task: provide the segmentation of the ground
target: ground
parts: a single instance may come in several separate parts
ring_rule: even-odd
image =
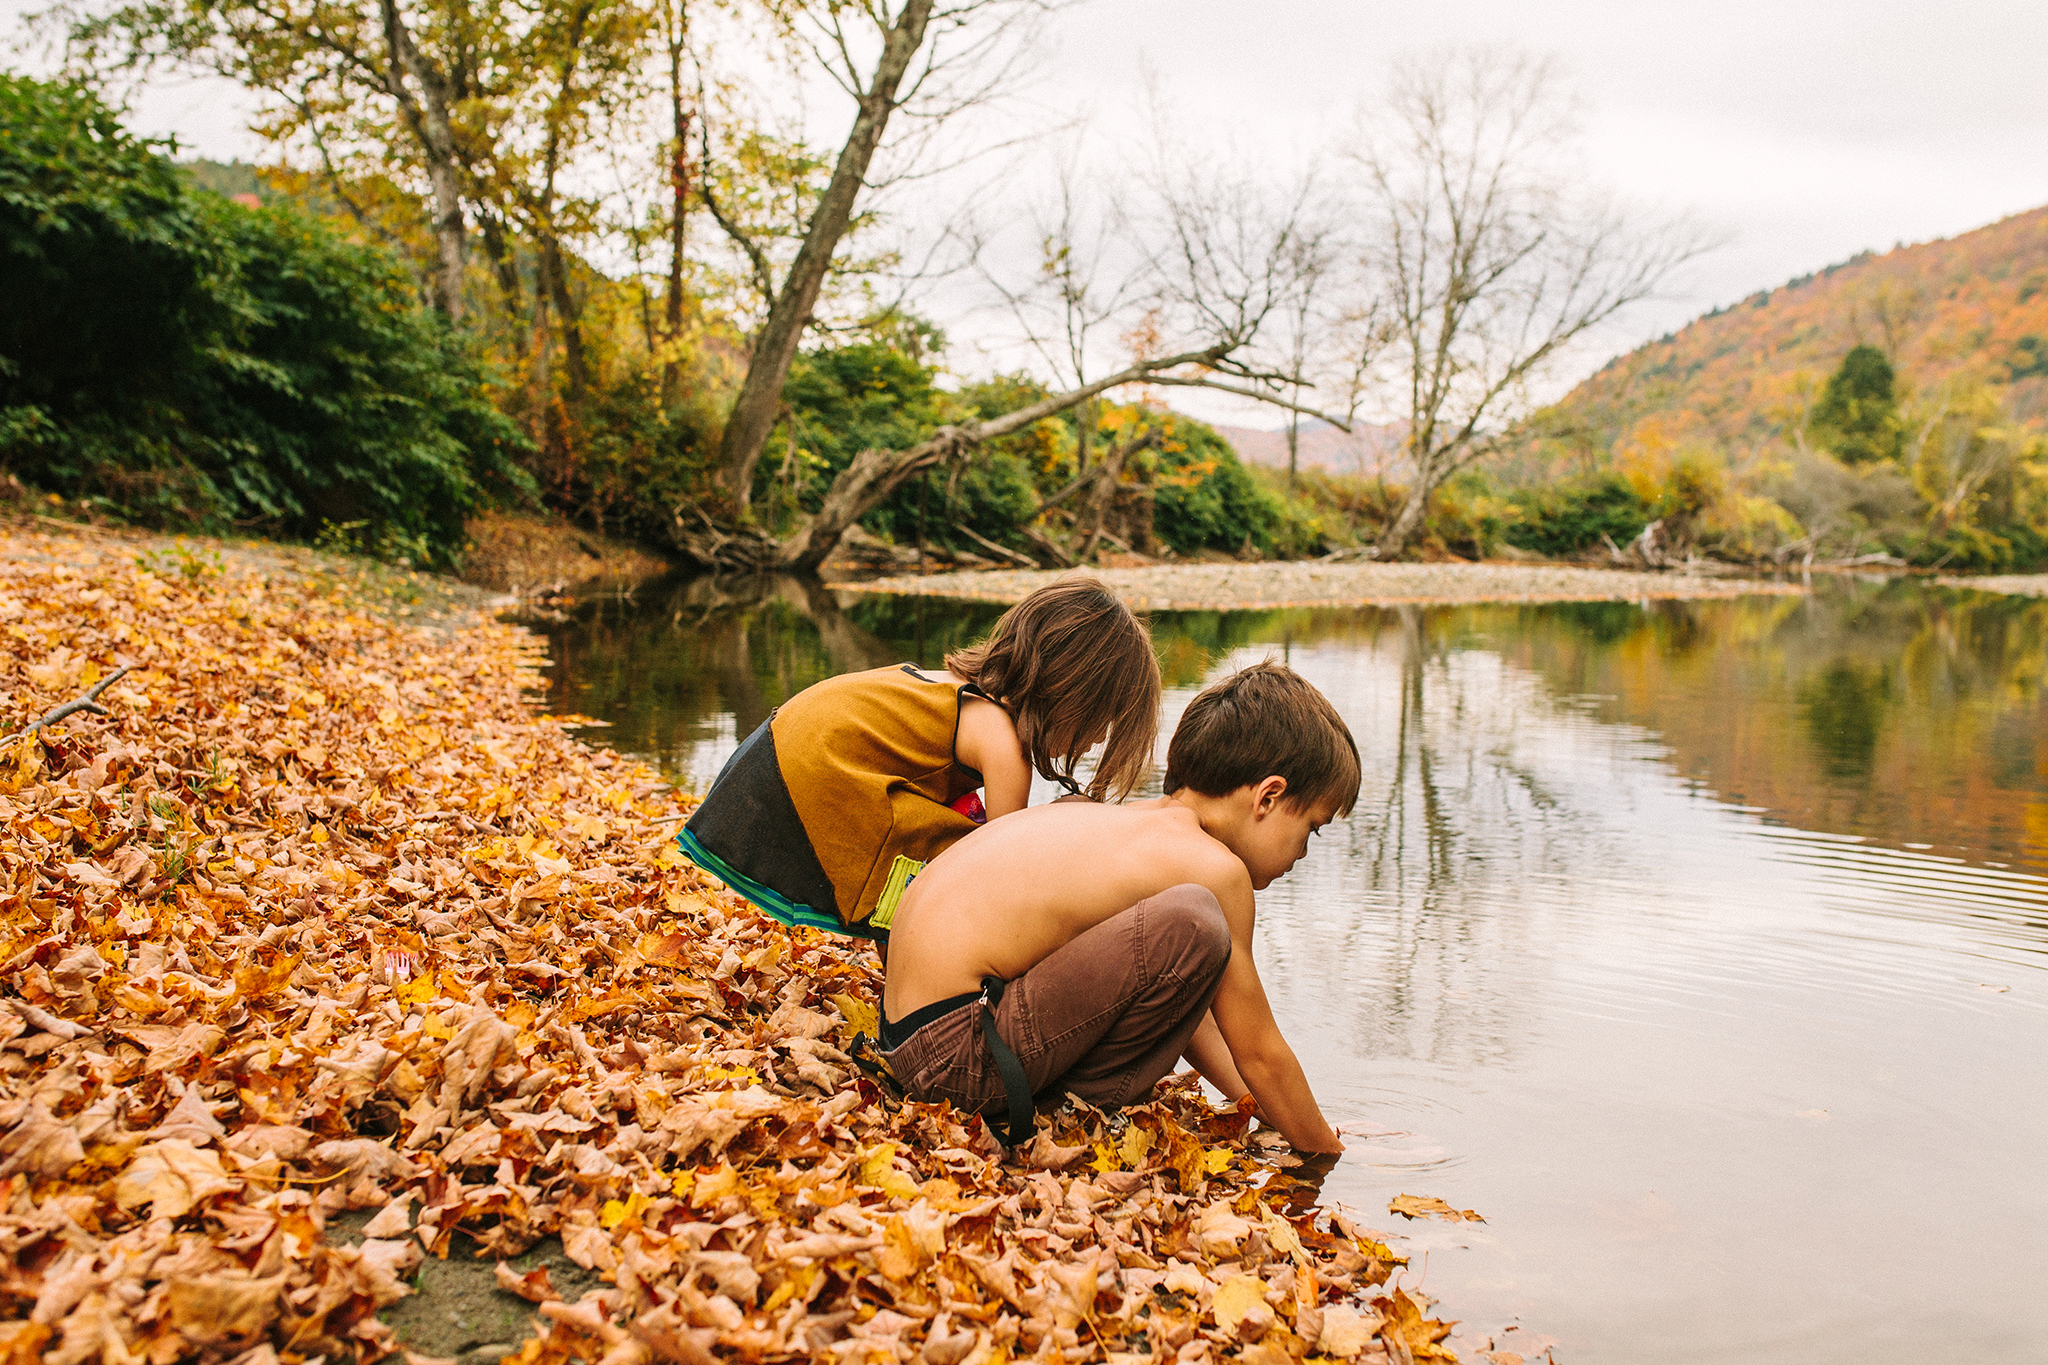
[[[1428,1316],[1388,1238],[1319,1203],[1313,1171],[1184,1083],[1112,1122],[1084,1108],[1044,1115],[1028,1149],[1004,1153],[981,1120],[898,1099],[848,1055],[873,1018],[877,963],[857,941],[775,926],[688,865],[672,842],[688,803],[643,766],[582,745],[532,704],[544,651],[471,588],[297,551],[16,523],[0,526],[0,1202],[0,1360],[60,1365],[289,1364],[459,1352],[465,1365],[815,1360],[983,1365],[1014,1358],[1389,1362],[1448,1358],[1448,1325]],[[42,720],[89,693],[103,709]]]
[[[1257,609],[1496,601],[1515,602],[1727,597],[1751,593],[1799,594],[1807,590],[1795,582],[1723,575],[1635,572],[1547,564],[1399,563],[1332,563],[1296,561],[1115,568],[1096,571],[1130,606],[1140,609]],[[1060,576],[1053,571],[1007,570],[879,579],[834,585],[857,591],[922,594],[1013,603]]]
[[[639,580],[668,571],[669,562],[629,542],[604,537],[557,518],[493,511],[471,521],[466,530],[471,543],[463,559],[462,576],[466,582],[495,591],[530,596],[542,591],[559,592],[594,579]]]

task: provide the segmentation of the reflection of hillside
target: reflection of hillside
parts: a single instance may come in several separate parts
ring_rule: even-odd
[[[1819,594],[1802,602],[1757,600],[1655,605],[1627,632],[1604,642],[1572,629],[1555,613],[1523,612],[1515,630],[1498,632],[1489,644],[1544,678],[1560,693],[1588,697],[1597,716],[1651,728],[1670,746],[1672,764],[1729,802],[1758,807],[1789,825],[1996,863],[2048,864],[2048,713],[2041,682],[2048,669],[2048,603],[1927,592],[1902,584]]]
[[[1581,705],[1590,716],[1654,731],[1668,747],[1671,765],[1727,802],[1762,808],[1769,817],[1799,827],[1933,849],[1979,862],[2048,864],[2048,601],[1931,590],[1901,580],[1882,587],[1825,584],[1812,597],[1690,602],[1483,605],[1425,610],[1418,626],[1431,652],[1490,651],[1540,677],[1554,697]],[[1397,611],[1303,611],[1161,618],[1165,631],[1214,642],[1185,652],[1184,674],[1225,650],[1341,644],[1370,647],[1405,621]]]

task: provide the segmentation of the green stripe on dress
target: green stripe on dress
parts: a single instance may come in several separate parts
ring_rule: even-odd
[[[732,868],[720,857],[703,846],[686,827],[678,831],[677,840],[681,851],[694,862],[774,919],[787,926],[804,926],[847,935],[849,930],[836,916],[789,900],[777,892]]]

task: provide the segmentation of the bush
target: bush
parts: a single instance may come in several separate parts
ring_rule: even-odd
[[[1501,537],[1509,544],[1529,552],[1562,557],[1611,541],[1620,546],[1635,538],[1656,516],[1626,479],[1610,473],[1512,492],[1507,499],[1517,515],[1502,528]]]
[[[85,498],[128,520],[219,527],[233,521],[311,539],[324,526],[360,524],[361,544],[445,563],[458,549],[465,519],[484,499],[520,495],[527,481],[511,459],[522,439],[484,396],[484,372],[465,339],[416,304],[404,269],[385,252],[356,244],[289,208],[248,209],[187,185],[160,150],[122,131],[114,114],[82,89],[0,76],[0,298],[0,460],[34,486]]]
[[[1808,538],[1804,527],[1787,509],[1768,497],[1739,495],[1721,500],[1698,524],[1700,545],[1732,560],[1750,561],[1765,559]]]
[[[1176,414],[1170,418],[1168,435],[1161,449],[1140,463],[1153,485],[1155,534],[1176,552],[1190,554],[1203,550],[1272,553],[1288,518],[1280,497],[1260,484],[1238,458],[1230,445],[1207,425]]]

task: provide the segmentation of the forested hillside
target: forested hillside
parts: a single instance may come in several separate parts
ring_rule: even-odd
[[[1558,411],[1584,425],[1588,440],[1607,447],[1656,431],[1666,440],[1700,436],[1736,447],[1758,447],[1788,437],[1804,424],[1830,376],[1853,346],[1867,344],[1882,350],[1897,372],[1921,390],[1960,380],[1998,387],[2017,419],[2038,425],[2048,411],[2048,206],[1954,238],[1899,248],[1880,255],[1867,252],[1707,314],[1679,331],[1615,360],[1573,391]]]
[[[1989,568],[2048,561],[2048,207],[1950,239],[1858,256],[1716,311],[1607,365],[1529,425],[1501,473],[1511,485],[1619,489],[1623,483],[1668,486],[1676,471],[1700,486],[1690,528],[1705,542],[1747,556],[1888,554],[1918,563]]]

